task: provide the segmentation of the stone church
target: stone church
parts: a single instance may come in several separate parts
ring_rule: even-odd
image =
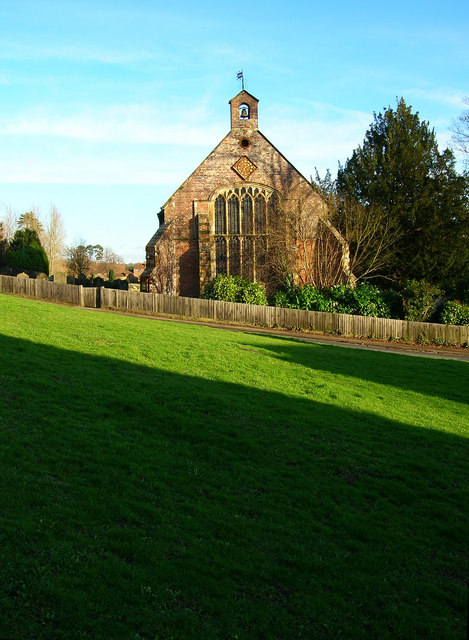
[[[272,268],[272,254],[278,253],[278,237],[283,235],[283,247],[294,247],[297,261],[304,263],[298,267],[295,279],[304,282],[308,280],[307,270],[314,261],[316,242],[311,240],[322,219],[336,247],[334,259],[338,269],[346,277],[348,249],[342,237],[324,218],[325,205],[312,186],[258,129],[258,100],[244,89],[230,101],[231,129],[218,145],[166,202],[158,215],[160,226],[146,246],[146,267],[141,279],[141,290],[197,297],[217,274],[239,275],[253,281],[268,282]],[[287,224],[286,219],[294,220],[294,224]]]

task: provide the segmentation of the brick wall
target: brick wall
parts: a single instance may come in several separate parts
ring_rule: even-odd
[[[257,100],[247,92],[243,91],[230,102],[231,126],[230,132],[195,170],[164,205],[164,222],[173,221],[179,264],[179,272],[177,280],[177,293],[186,296],[198,296],[200,291],[200,285],[209,282],[211,275],[210,266],[213,262],[213,245],[209,239],[214,230],[213,213],[211,197],[216,190],[229,186],[242,186],[248,182],[271,187],[290,200],[309,198],[317,199],[309,183],[267,139],[257,128],[258,118]],[[255,170],[245,179],[231,167],[245,155],[255,166]],[[249,108],[249,119],[240,118],[239,106],[246,103]],[[153,253],[147,249],[147,255]]]

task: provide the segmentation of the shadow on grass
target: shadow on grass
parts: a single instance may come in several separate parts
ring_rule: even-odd
[[[467,518],[468,440],[433,430],[423,430],[371,414],[223,382],[215,382],[107,358],[90,356],[0,336],[2,436],[0,462],[4,484],[0,496],[3,519],[0,542],[4,559],[0,568],[0,633],[1,637],[94,638],[260,638],[453,638],[464,637]],[[375,354],[374,365],[364,372],[353,370],[354,357],[344,357],[344,371],[335,365],[334,371],[381,381],[388,366],[398,366],[385,354]],[[329,367],[327,350],[317,349],[314,362],[287,340],[277,354],[308,366]],[[414,380],[414,389],[427,393],[426,384]]]
[[[288,338],[278,337],[274,344],[262,341],[262,348],[270,351],[280,359],[310,368],[317,369],[402,389],[463,403],[469,403],[469,363],[442,359],[437,360],[431,358],[353,349],[338,346],[316,344],[314,349],[304,349],[304,343]],[[252,347],[251,341],[247,346]]]

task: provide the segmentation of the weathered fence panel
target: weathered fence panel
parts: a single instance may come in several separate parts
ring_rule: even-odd
[[[96,288],[85,288],[80,285],[71,285],[52,282],[47,280],[30,278],[18,278],[11,276],[0,275],[0,292],[14,294],[34,298],[81,306],[94,307],[98,307],[98,297]]]
[[[93,308],[98,308],[99,306],[100,289],[96,287],[83,287],[83,306]],[[73,286],[72,284],[67,286]]]
[[[469,342],[469,326],[444,325],[433,323],[424,323],[393,319],[387,319],[358,316],[243,304],[212,300],[146,293],[104,288],[85,288],[80,285],[61,284],[39,279],[4,276],[0,275],[0,292],[13,294],[94,308],[102,308],[156,316],[165,315],[230,323],[291,329],[299,329],[358,337],[370,337],[380,339],[399,339],[411,342],[424,342],[444,344],[463,344]]]
[[[405,321],[396,319],[387,319],[272,307],[266,307],[238,303],[145,293],[105,290],[102,299],[102,306],[111,309],[120,309],[152,315],[168,315],[216,321],[229,323],[308,330],[352,336],[394,340],[401,339],[411,342],[422,341],[440,343],[462,344],[469,341],[469,327]]]

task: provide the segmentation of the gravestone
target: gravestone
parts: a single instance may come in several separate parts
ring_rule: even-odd
[[[48,280],[48,276],[44,273],[39,273],[36,277],[36,279],[43,280]]]
[[[16,277],[20,279],[29,279],[29,275],[23,272],[18,274],[17,275]]]
[[[54,273],[51,277],[52,279],[55,283],[66,284],[67,284],[67,276],[65,273],[61,272],[56,272],[58,273]]]

